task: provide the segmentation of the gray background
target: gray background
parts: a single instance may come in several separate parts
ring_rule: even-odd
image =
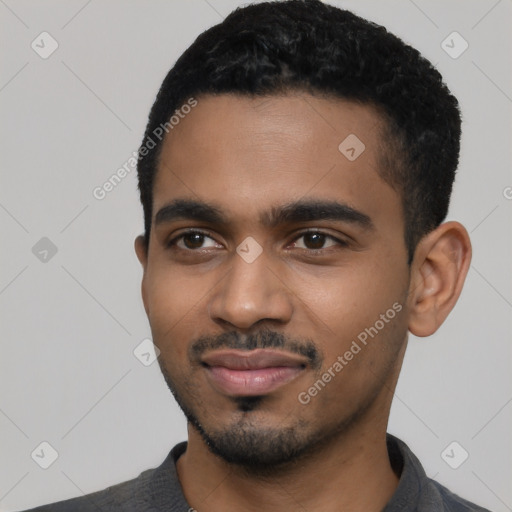
[[[142,213],[138,201],[134,170],[100,202],[91,192],[107,180],[138,148],[152,101],[161,82],[173,62],[201,31],[220,21],[240,2],[223,0],[153,1],[52,1],[0,0],[1,75],[0,82],[0,150],[1,160],[0,219],[2,242],[0,281],[1,338],[0,379],[0,511],[10,511],[90,492],[139,475],[142,470],[158,465],[175,443],[186,438],[185,421],[160,376],[157,363],[145,367],[132,352],[150,333],[140,298],[141,271],[133,251],[133,238],[142,231]],[[464,116],[462,157],[449,218],[462,221],[471,233],[475,253],[462,298],[443,327],[429,339],[411,339],[391,414],[389,431],[403,438],[422,460],[427,472],[455,492],[499,512],[512,510],[512,450],[511,321],[511,232],[512,185],[510,149],[512,93],[511,82],[511,0],[375,1],[351,0],[336,3],[384,25],[424,53],[437,66],[460,101]],[[453,470],[440,454],[454,440],[470,454],[468,460]],[[455,30],[470,44],[459,58],[449,56],[440,44]],[[42,31],[48,31],[60,47],[45,60],[30,47],[33,40],[48,51],[50,43],[37,38]],[[45,440],[60,454],[46,471],[37,464],[51,453],[38,445]],[[33,248],[45,236],[57,247],[57,254],[44,253],[46,241]],[[452,52],[461,49],[461,39],[451,39]],[[451,463],[461,457],[456,447]]]

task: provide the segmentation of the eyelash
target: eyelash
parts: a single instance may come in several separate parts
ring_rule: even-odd
[[[311,229],[298,233],[292,241],[293,243],[295,242],[304,236],[310,234],[317,234],[325,236],[325,238],[334,241],[340,248],[348,247],[348,242],[344,241],[322,231]],[[209,232],[196,229],[192,229],[181,233],[181,234],[171,239],[167,244],[167,248],[171,249],[176,246],[176,243],[188,235],[200,234],[215,241]],[[309,253],[307,254],[315,255],[333,248],[331,246],[327,248],[313,249],[307,249],[298,248]],[[178,250],[192,253],[193,252],[198,252],[202,249],[184,249],[178,246]]]

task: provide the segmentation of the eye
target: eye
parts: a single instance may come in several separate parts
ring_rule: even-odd
[[[293,240],[292,247],[311,251],[319,251],[337,246],[345,247],[349,244],[333,236],[319,231],[314,231],[310,230],[302,233]],[[208,234],[202,231],[196,230],[189,230],[180,234],[168,242],[167,246],[170,248],[176,247],[185,251],[192,251],[211,248],[222,247]]]
[[[347,246],[347,243],[332,236],[318,231],[308,231],[301,234],[297,237],[293,243],[293,247],[297,248],[309,250],[317,250],[326,249],[337,245],[340,246]],[[301,239],[303,240],[302,244],[297,241]],[[326,246],[326,242],[329,244]]]
[[[183,250],[194,250],[220,246],[215,240],[202,231],[190,230],[179,235],[175,237],[167,243],[168,247],[173,247],[175,246]],[[204,245],[206,241],[209,244]]]

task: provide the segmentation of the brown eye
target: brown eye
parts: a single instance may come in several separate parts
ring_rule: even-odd
[[[309,233],[304,235],[303,234],[304,242],[305,246],[310,249],[321,249],[325,242],[327,237],[320,233]]]
[[[191,233],[184,235],[182,238],[184,245],[189,249],[195,249],[199,248],[203,245],[204,241],[205,235],[204,235],[200,233]]]
[[[171,240],[167,245],[171,249],[175,247],[182,250],[187,250],[191,251],[199,249],[211,249],[219,246],[212,237],[207,234],[200,231],[193,230],[191,231],[185,232]]]
[[[312,231],[303,233],[298,237],[294,243],[294,247],[302,249],[317,250],[325,249],[336,245],[343,246],[347,244],[337,239],[332,236],[325,234],[321,232]],[[300,242],[301,238],[304,241]]]

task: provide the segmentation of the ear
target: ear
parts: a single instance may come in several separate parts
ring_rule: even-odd
[[[135,238],[134,246],[137,257],[143,268],[143,276],[141,284],[141,293],[144,306],[147,315],[148,311],[146,288],[146,273],[148,258],[148,250],[145,239],[143,235],[140,235]]]
[[[409,292],[409,305],[410,309],[409,324],[409,331],[416,336],[422,337],[431,335],[439,328],[455,305],[460,295],[470,265],[472,252],[470,239],[466,229],[459,222],[451,221],[441,225],[423,238],[418,244],[412,266],[411,282]]]
[[[134,246],[137,257],[143,268],[144,272],[145,272],[147,264],[148,250],[146,244],[145,237],[142,235],[140,235],[135,238]]]

